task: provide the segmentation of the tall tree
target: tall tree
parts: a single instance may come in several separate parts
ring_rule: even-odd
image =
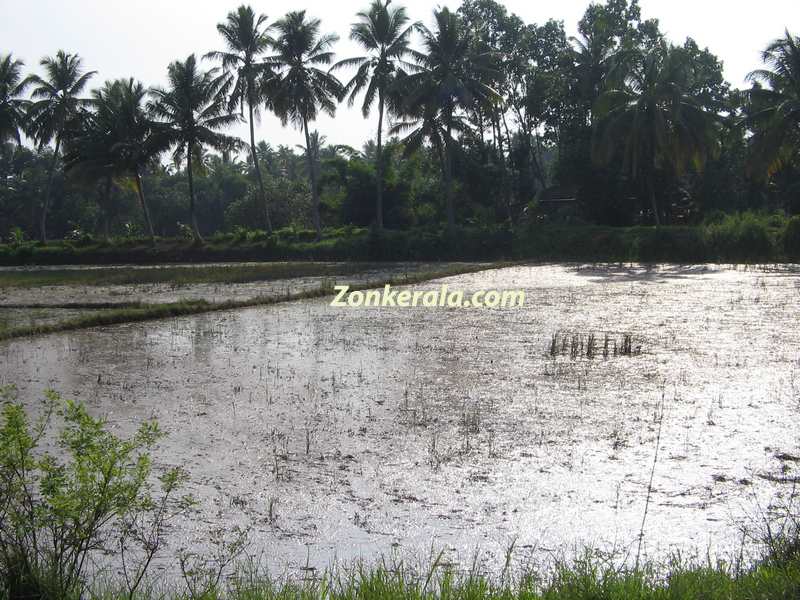
[[[444,109],[435,102],[431,101],[423,104],[418,103],[413,107],[409,107],[401,119],[394,123],[389,131],[391,135],[402,135],[402,142],[407,156],[419,149],[427,142],[433,150],[438,160],[443,181],[446,181],[448,165],[446,154],[447,139],[454,131],[463,132],[467,130],[467,126],[461,116],[457,115],[447,120],[445,114]]]
[[[411,33],[419,24],[410,24],[405,8],[401,6],[390,8],[391,0],[374,0],[368,9],[357,13],[358,21],[352,25],[350,37],[366,51],[368,55],[346,59],[334,65],[334,69],[344,67],[352,67],[358,69],[352,79],[345,85],[344,93],[349,95],[348,103],[351,107],[359,95],[363,92],[362,115],[367,118],[377,98],[378,124],[376,154],[376,172],[377,176],[376,199],[376,227],[383,229],[383,176],[382,143],[383,126],[386,104],[390,89],[399,74],[415,66],[405,60],[411,56],[410,41]]]
[[[27,102],[23,97],[30,80],[22,78],[22,68],[25,64],[20,60],[15,60],[12,55],[0,55],[0,145],[12,140],[21,143],[20,132],[23,128],[25,120],[25,113]]]
[[[63,153],[64,173],[72,180],[90,188],[99,188],[99,206],[103,215],[103,230],[106,238],[110,238],[111,201],[114,173],[110,152],[111,143],[109,139],[109,132],[104,123],[98,118],[100,111],[82,109],[78,118],[73,120],[63,143]],[[93,90],[93,99],[96,103],[99,90]]]
[[[305,11],[290,12],[273,26],[279,34],[273,43],[275,54],[268,58],[268,63],[278,71],[279,77],[275,84],[273,94],[275,110],[284,124],[290,121],[296,126],[302,128],[306,144],[306,153],[312,197],[312,216],[318,239],[321,238],[320,200],[316,170],[314,166],[310,134],[308,124],[316,119],[321,111],[334,116],[338,99],[343,95],[343,86],[335,76],[319,67],[331,64],[334,54],[330,48],[339,38],[334,34],[320,34],[320,20],[306,17]]]
[[[598,163],[607,164],[621,153],[623,168],[632,178],[640,183],[649,201],[656,223],[660,225],[662,211],[658,205],[655,184],[655,176],[658,170],[667,169],[680,176],[690,165],[699,170],[718,143],[716,115],[705,111],[687,91],[690,67],[679,50],[665,45],[656,48],[641,57],[633,66],[621,87],[604,92],[599,98],[595,111],[599,120],[593,140],[593,156]]]
[[[622,86],[625,74],[646,50],[660,43],[657,21],[642,21],[638,0],[608,0],[604,3],[591,3],[578,24],[578,36],[570,39],[571,45],[560,68],[562,74],[563,104],[559,121],[559,153],[557,176],[561,184],[575,184],[582,189],[581,196],[589,189],[596,189],[600,172],[592,166],[591,156],[592,132],[596,117],[593,111],[600,96],[605,90]]]
[[[39,61],[45,72],[45,76],[32,75],[28,79],[33,86],[32,101],[28,113],[28,127],[40,149],[54,141],[55,144],[45,189],[40,220],[40,236],[43,243],[47,241],[46,223],[51,197],[53,180],[65,131],[77,116],[81,108],[89,105],[91,101],[79,97],[95,72],[83,72],[81,57],[76,54],[72,54],[59,50],[55,57],[46,57]]]
[[[488,74],[494,70],[493,53],[487,48],[477,48],[472,37],[459,16],[445,7],[434,12],[435,26],[433,30],[420,26],[423,39],[424,52],[415,52],[414,55],[422,70],[406,77],[404,84],[408,88],[406,112],[412,116],[421,117],[423,122],[433,119],[441,122],[443,129],[444,191],[448,230],[452,233],[455,227],[455,212],[453,200],[453,159],[456,147],[453,136],[458,110],[471,108],[477,99],[490,100],[498,97],[497,92],[485,83]]]
[[[800,159],[800,37],[792,36],[787,30],[784,37],[771,43],[761,55],[766,67],[752,72],[748,77],[756,84],[750,92],[749,124],[754,132],[752,143],[752,163],[757,172],[770,176]]]
[[[228,79],[221,75],[216,68],[206,71],[199,69],[193,53],[184,61],[175,61],[168,66],[168,87],[151,89],[153,99],[148,106],[157,121],[156,132],[162,142],[175,148],[175,159],[184,158],[189,187],[190,213],[193,234],[196,242],[203,242],[197,222],[193,173],[194,160],[206,146],[218,150],[227,150],[239,141],[218,131],[239,121],[239,116],[228,112],[226,99]]]
[[[94,171],[104,177],[107,172],[109,177],[129,179],[133,182],[149,235],[154,241],[155,233],[150,213],[144,194],[141,171],[166,149],[167,140],[158,132],[146,109],[147,92],[142,83],[131,78],[106,82],[102,88],[93,91],[93,111],[86,116],[78,133],[69,142],[69,147],[65,155],[65,168],[69,171]]]
[[[269,67],[258,60],[268,49],[271,41],[269,36],[266,15],[257,15],[250,6],[242,5],[227,15],[226,21],[217,25],[217,30],[225,41],[226,50],[210,52],[206,56],[220,61],[225,70],[231,72],[232,82],[229,101],[231,110],[238,107],[243,115],[246,106],[250,133],[250,149],[264,215],[265,225],[268,232],[273,233],[269,205],[259,162],[254,128],[262,99],[260,80],[265,76],[270,76]]]

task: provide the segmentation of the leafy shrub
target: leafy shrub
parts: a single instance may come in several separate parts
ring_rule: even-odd
[[[15,390],[9,387],[0,389],[3,405],[0,414],[0,497],[3,501],[0,525],[0,597],[50,599],[81,598],[85,591],[85,568],[93,551],[127,551],[126,579],[132,596],[160,545],[166,511],[158,509],[167,505],[182,479],[181,473],[175,469],[162,476],[163,493],[160,503],[153,500],[148,483],[151,470],[149,452],[161,435],[156,422],[145,422],[131,438],[122,440],[107,430],[103,421],[91,417],[82,405],[71,401],[63,402],[55,392],[47,392],[43,415],[31,423],[22,405],[16,401]],[[60,451],[57,456],[43,449],[54,435]],[[51,432],[51,423],[58,419],[63,424],[59,432]],[[143,540],[147,541],[138,554],[131,549]],[[155,534],[145,535],[145,529]]]
[[[787,257],[794,260],[800,259],[800,216],[796,216],[790,219],[784,231],[783,238],[784,251]]]
[[[709,242],[717,258],[723,260],[737,261],[770,260],[775,256],[773,240],[768,224],[768,220],[751,213],[742,214],[729,215],[722,221],[707,228]]]
[[[257,229],[248,231],[246,238],[247,242],[252,243],[262,242],[266,241],[270,239],[270,235],[264,230]]]
[[[719,209],[714,209],[706,214],[703,220],[703,225],[714,225],[722,223],[725,219],[728,214]]]
[[[11,228],[9,235],[9,243],[13,246],[17,246],[21,244],[25,241],[25,233],[23,229],[18,226]]]
[[[249,231],[246,227],[238,226],[233,229],[232,238],[233,243],[242,243],[246,241],[248,236]]]
[[[65,239],[65,243],[69,244],[73,247],[85,247],[93,245],[97,242],[96,241],[92,234],[76,229],[71,232]]]
[[[274,234],[283,240],[294,242],[312,242],[316,240],[316,231],[307,229],[302,229],[292,225],[275,230]]]
[[[707,259],[708,251],[706,241],[700,230],[693,228],[659,228],[642,228],[635,244],[635,254],[638,260],[645,262],[701,262]]]
[[[180,222],[178,222],[177,225],[178,233],[180,238],[186,240],[194,240],[194,232],[191,226]]]
[[[776,211],[765,216],[765,221],[768,227],[775,228],[784,228],[788,223],[786,215],[781,211]]]
[[[236,231],[232,233],[218,231],[214,233],[209,237],[210,241],[216,244],[221,244],[230,242],[233,243],[237,242]]]
[[[137,224],[129,222],[125,222],[123,226],[123,232],[124,237],[129,238],[135,238],[141,236],[141,231]]]

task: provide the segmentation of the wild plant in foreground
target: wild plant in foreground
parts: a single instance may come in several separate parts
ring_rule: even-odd
[[[162,433],[155,422],[146,422],[128,439],[119,438],[107,430],[103,421],[90,416],[81,404],[62,400],[55,392],[47,391],[41,416],[32,423],[12,387],[0,388],[0,496],[3,500],[0,510],[0,597],[50,599],[81,598],[85,592],[88,566],[96,553],[119,554],[123,559],[123,576],[128,596],[133,597],[145,579],[146,572],[163,539],[166,521],[190,499],[174,499],[184,475],[178,470],[169,471],[161,477],[162,495],[154,500],[149,482],[151,467],[149,454]],[[57,455],[45,450],[53,435],[60,451]],[[50,424],[59,419],[62,425],[58,432],[51,432]]]

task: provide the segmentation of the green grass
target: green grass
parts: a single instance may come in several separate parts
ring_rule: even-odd
[[[331,277],[357,274],[373,268],[385,268],[385,265],[365,263],[342,264],[306,262],[278,262],[265,264],[249,265],[176,266],[141,268],[56,269],[48,270],[0,272],[0,287],[32,287],[48,285],[130,285],[167,283],[177,285],[185,285],[205,283],[244,283],[317,276]]]
[[[219,302],[195,301],[181,301],[172,303],[150,304],[126,304],[103,310],[96,310],[89,314],[55,323],[0,327],[0,341],[15,338],[131,322],[145,321],[218,311],[269,305],[288,301],[333,296],[332,283],[323,283],[319,288],[280,295]],[[407,285],[419,283],[432,279],[512,266],[514,263],[497,263],[490,265],[453,265],[435,269],[352,286],[350,290],[362,290],[382,287],[386,285]],[[99,308],[94,304],[70,304],[68,308]]]
[[[725,564],[682,563],[676,560],[663,567],[649,564],[636,570],[612,565],[602,559],[590,556],[573,562],[557,564],[544,575],[529,571],[512,577],[506,572],[493,577],[474,569],[464,574],[436,561],[427,569],[410,569],[402,563],[381,559],[372,566],[339,567],[320,576],[296,580],[272,577],[246,564],[240,565],[228,581],[195,597],[208,599],[225,598],[233,600],[795,600],[800,597],[800,556],[780,561],[764,560],[745,568],[733,568]],[[153,588],[142,592],[141,598],[163,597],[172,600],[187,598],[184,582],[176,581],[157,591]],[[112,582],[105,582],[96,593],[97,599],[114,600],[127,596]]]

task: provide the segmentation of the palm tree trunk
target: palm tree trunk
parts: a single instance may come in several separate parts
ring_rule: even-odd
[[[187,144],[187,171],[189,188],[190,204],[190,213],[191,221],[194,237],[196,242],[203,242],[202,237],[200,234],[197,222],[195,206],[195,199],[193,182],[192,163],[192,148],[191,144]]]
[[[505,113],[501,113],[501,117],[503,126],[505,130],[506,136],[506,145],[509,156],[510,156],[512,150],[511,146],[512,140]]]
[[[322,235],[319,200],[319,196],[317,186],[316,168],[312,154],[311,144],[309,135],[307,118],[303,116],[303,126],[306,143],[306,152],[312,196],[312,218],[316,233],[317,242],[321,239]]]
[[[103,192],[103,236],[107,242],[110,238],[110,221],[111,217],[110,213],[112,180],[111,176],[107,176],[104,183]]]
[[[506,161],[505,155],[501,150],[500,159],[502,171],[503,183],[503,198],[505,205],[509,225],[513,225],[512,197],[511,170]],[[511,159],[511,137],[506,118],[504,113],[502,113],[502,123],[506,132],[507,147],[509,155],[509,164]]]
[[[267,198],[259,163],[255,141],[254,126],[254,111],[252,101],[248,101],[251,150],[254,167],[259,187],[260,194],[265,220],[265,224],[268,234],[272,235],[272,226]]]
[[[452,159],[451,136],[452,129],[451,114],[447,114],[446,134],[444,154],[444,173],[445,199],[447,222],[447,229],[449,234],[455,234],[455,217],[452,193]]]
[[[542,167],[539,160],[538,156],[541,156],[541,146],[539,136],[538,134],[534,135],[532,134],[528,139],[534,138],[536,145],[535,149],[529,142],[529,150],[531,158],[535,171],[535,175],[541,185],[542,189],[546,189],[547,185]]]
[[[152,243],[155,244],[155,238],[154,229],[150,215],[148,206],[145,199],[141,177],[137,168],[134,172],[136,189],[139,201]]]
[[[496,124],[496,147],[497,151],[501,156],[504,152],[504,146],[503,137],[500,118],[497,111],[495,109],[492,114]]]
[[[382,132],[384,112],[384,99],[383,92],[379,90],[379,100],[378,109],[379,113],[377,139],[376,166],[377,189],[376,190],[376,225],[378,230],[383,230],[383,174],[382,151]]]
[[[55,169],[58,159],[58,155],[60,148],[61,139],[59,134],[56,138],[55,148],[49,169],[48,176],[40,219],[40,238],[43,245],[47,243],[46,223],[50,202],[52,189],[52,185],[55,173]]]
[[[659,212],[653,180],[652,176],[648,176],[648,181],[647,185],[648,189],[649,197],[655,220],[657,226],[661,226],[661,220]]]

